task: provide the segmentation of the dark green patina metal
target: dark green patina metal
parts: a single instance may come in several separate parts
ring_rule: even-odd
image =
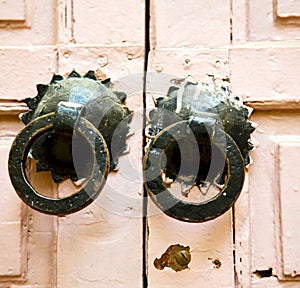
[[[18,194],[25,203],[35,209],[48,214],[63,215],[78,211],[93,201],[100,192],[109,171],[116,168],[119,156],[127,150],[126,141],[132,112],[125,105],[126,93],[113,91],[109,87],[110,80],[98,81],[93,71],[89,71],[83,78],[74,70],[66,79],[58,75],[54,75],[49,85],[37,84],[38,94],[35,98],[24,99],[31,110],[22,115],[22,119],[26,126],[17,136],[11,148],[9,159],[9,171],[12,183]],[[69,178],[75,181],[83,178],[87,179],[83,188],[78,192],[68,197],[60,199],[46,197],[40,194],[30,185],[25,172],[25,163],[29,153],[37,162],[37,171],[51,171],[53,179],[56,182]]]
[[[150,138],[144,160],[144,170],[145,186],[150,196],[160,209],[170,216],[186,222],[201,222],[213,219],[227,211],[234,203],[242,190],[245,166],[250,162],[248,151],[253,148],[249,138],[254,129],[253,124],[248,120],[249,110],[240,102],[238,98],[234,98],[226,87],[218,87],[213,84],[197,83],[185,81],[180,86],[171,86],[167,96],[156,99],[156,108],[150,112],[150,123],[148,131]],[[192,187],[196,186],[200,188],[210,183],[222,186],[219,193],[212,198],[200,203],[193,203],[179,199],[170,192],[168,184],[164,181],[163,174],[168,178],[181,184],[183,195],[187,196]]]

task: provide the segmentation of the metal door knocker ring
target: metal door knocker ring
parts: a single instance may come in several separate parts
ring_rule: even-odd
[[[228,82],[224,81],[217,85],[212,77],[209,81],[201,83],[188,77],[184,79],[175,79],[167,94],[154,99],[155,108],[149,112],[149,124],[146,129],[148,140],[143,164],[144,184],[149,195],[156,205],[166,214],[176,219],[188,222],[204,222],[220,216],[231,208],[241,193],[245,175],[245,168],[250,162],[249,152],[253,147],[251,142],[250,135],[255,129],[253,124],[248,118],[250,114],[249,109],[236,97],[230,93]],[[193,190],[194,201],[187,198]],[[181,191],[182,198],[178,196],[178,187]],[[208,193],[211,186],[213,193]]]
[[[53,112],[40,117],[31,122],[18,134],[13,143],[9,157],[9,171],[12,183],[20,198],[28,205],[34,209],[47,214],[64,215],[75,212],[83,208],[92,202],[98,195],[104,182],[109,170],[109,154],[104,139],[97,129],[88,121],[81,117],[77,120],[76,131],[84,137],[91,147],[92,151],[95,151],[92,172],[87,183],[81,190],[70,196],[60,199],[46,197],[38,193],[31,185],[26,177],[25,168],[25,164],[28,153],[35,140],[46,132],[54,129],[55,113]]]
[[[227,174],[226,181],[221,191],[213,198],[201,203],[192,203],[178,199],[169,191],[164,181],[161,172],[157,177],[157,171],[162,171],[164,164],[163,156],[167,145],[169,145],[174,141],[173,136],[176,131],[182,137],[186,136],[184,131],[188,125],[188,121],[183,121],[171,125],[163,130],[151,141],[144,158],[144,170],[145,186],[150,196],[157,206],[168,215],[177,219],[188,222],[203,222],[217,217],[227,211],[234,203],[240,194],[244,180],[244,161],[237,145],[228,134],[221,130],[215,131],[212,141],[221,151],[226,158]],[[220,140],[226,140],[227,145],[224,148]]]
[[[29,110],[20,117],[26,126],[16,137],[12,145],[9,157],[9,174],[13,185],[17,193],[24,202],[31,207],[41,212],[60,216],[75,212],[87,206],[97,197],[103,187],[108,173],[112,170],[117,170],[119,156],[128,151],[126,140],[133,112],[125,104],[127,95],[123,92],[116,91],[111,89],[110,79],[98,80],[94,71],[88,71],[83,77],[74,70],[66,77],[54,74],[49,85],[37,84],[38,95],[32,98],[27,98],[23,101],[28,105]],[[38,193],[27,180],[25,169],[25,164],[28,157],[33,158],[36,162],[36,172],[49,171],[54,182],[58,183],[66,179],[83,182],[83,188],[72,195],[64,198],[49,198]]]

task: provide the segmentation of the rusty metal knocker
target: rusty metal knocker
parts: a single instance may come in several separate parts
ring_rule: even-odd
[[[27,205],[41,212],[60,216],[75,212],[87,206],[98,196],[105,182],[109,170],[116,169],[118,158],[126,149],[126,136],[128,132],[132,112],[124,105],[126,97],[125,93],[113,91],[109,87],[109,79],[102,81],[97,80],[94,72],[90,71],[83,77],[73,70],[66,79],[59,75],[54,75],[49,85],[37,84],[38,94],[35,98],[24,99],[31,110],[21,116],[26,125],[15,138],[10,151],[8,164],[11,181],[18,195]],[[86,177],[85,185],[81,190],[65,198],[49,198],[38,193],[29,182],[26,176],[25,165],[29,153],[37,162],[37,171],[51,171],[53,179],[56,183],[69,177],[75,181]],[[118,139],[119,143],[114,143],[114,154],[112,158],[112,137],[118,135],[113,139]]]
[[[171,86],[166,97],[160,97],[155,100],[156,108],[149,113],[150,124],[147,130],[149,141],[146,147],[143,166],[145,187],[150,197],[163,212],[172,217],[187,222],[202,222],[216,218],[230,209],[239,196],[243,186],[245,171],[245,166],[250,162],[248,151],[254,147],[250,141],[250,135],[254,129],[253,123],[248,120],[249,110],[236,97],[232,96],[226,86],[217,87],[213,81],[208,83],[198,83],[187,78],[177,86]],[[192,203],[184,199],[195,185],[200,189],[208,183],[221,186],[219,193],[213,197],[200,203]],[[180,183],[183,199],[172,194],[170,189],[174,182]]]

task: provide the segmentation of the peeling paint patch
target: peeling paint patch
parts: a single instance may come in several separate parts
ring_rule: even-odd
[[[188,265],[189,264],[191,260],[190,247],[177,244],[175,245],[171,245],[161,257],[160,259],[156,258],[154,262],[154,266],[159,270],[163,270],[166,266],[172,269],[177,272],[189,268]]]
[[[254,273],[258,278],[262,278],[271,277],[273,276],[273,270],[274,269],[270,268],[266,270],[258,270],[254,271]]]

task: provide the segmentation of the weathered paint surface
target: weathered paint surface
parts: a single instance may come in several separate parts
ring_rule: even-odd
[[[219,2],[187,1],[151,1],[151,49],[148,69],[158,74],[156,77],[170,79],[180,77],[184,78],[188,75],[192,75],[196,79],[204,79],[207,73],[215,75],[219,78],[224,78],[229,75],[228,59],[229,51],[227,47],[230,43],[230,1]],[[166,216],[149,200],[148,215],[149,238],[148,243],[148,275],[149,287],[234,287],[232,220],[231,211],[216,219],[205,223],[198,224],[184,223]],[[162,254],[172,243],[191,247],[191,262],[188,269],[177,272],[170,269],[158,270],[154,267],[153,261]],[[148,102],[150,107],[153,92],[148,94]],[[221,262],[221,266],[217,268],[214,264],[215,259]]]
[[[59,1],[15,0],[0,2],[0,70],[1,74],[0,97],[0,157],[2,168],[0,179],[2,190],[0,202],[0,287],[22,288],[83,287],[143,287],[143,243],[146,243],[148,287],[197,287],[292,288],[300,286],[299,223],[299,191],[300,133],[299,92],[300,6],[299,1],[269,0],[188,1],[172,0],[163,1],[151,0],[150,49],[148,66],[152,79],[164,82],[173,77],[185,77],[190,74],[196,79],[203,79],[207,73],[220,78],[230,77],[232,90],[255,109],[251,120],[259,124],[254,136],[259,146],[252,153],[253,163],[250,167],[242,193],[236,204],[235,209],[212,221],[200,224],[183,223],[167,216],[148,201],[147,239],[143,239],[142,212],[143,191],[141,170],[142,148],[142,76],[144,61],[144,1],[130,0],[109,3],[102,1],[63,0]],[[24,206],[15,194],[8,178],[6,162],[10,144],[18,131],[23,127],[17,116],[27,108],[19,100],[36,95],[36,83],[48,83],[53,72],[65,74],[74,68],[82,73],[92,69],[101,71],[112,78],[115,86],[128,92],[128,106],[134,108],[133,134],[129,139],[130,153],[121,157],[119,171],[110,174],[105,189],[94,203],[76,214],[61,218],[44,215]],[[187,269],[176,272],[169,268],[157,270],[153,264],[170,246],[177,244],[190,247],[191,259]],[[48,173],[34,173],[34,162],[28,162],[28,178],[37,190],[49,196],[70,194],[71,182],[54,185]],[[156,92],[166,91],[168,84],[155,86]],[[152,104],[153,88],[146,100],[148,109]]]
[[[235,206],[235,263],[236,283],[237,287],[299,287],[298,255],[294,249],[295,241],[299,241],[300,236],[295,224],[298,218],[299,195],[295,191],[299,181],[299,175],[295,173],[299,160],[298,146],[300,131],[298,126],[299,120],[299,93],[297,85],[299,72],[298,58],[299,46],[299,19],[298,14],[300,6],[298,1],[260,1],[251,0],[242,2],[238,1],[232,1],[232,27],[233,35],[229,58],[232,87],[233,92],[240,93],[246,103],[254,108],[252,119],[258,126],[254,134],[258,146],[252,153],[253,163],[249,168],[249,178],[244,188],[244,192]]]
[[[255,136],[258,147],[252,154],[253,161],[241,195],[235,206],[234,217],[220,228],[225,233],[221,237],[226,245],[227,252],[231,250],[233,279],[230,284],[228,276],[217,279],[227,267],[222,266],[215,273],[212,281],[208,273],[202,273],[204,278],[189,282],[193,276],[193,264],[198,255],[193,255],[192,236],[188,239],[190,224],[177,223],[176,229],[168,230],[169,223],[160,226],[165,215],[149,217],[149,287],[178,287],[183,286],[198,287],[202,284],[211,287],[298,287],[298,257],[294,247],[300,237],[296,227],[298,211],[297,186],[299,179],[297,172],[299,133],[298,125],[299,119],[299,97],[298,93],[299,57],[299,3],[292,1],[233,1],[229,3],[224,2],[212,11],[200,1],[195,4],[186,5],[178,1],[168,1],[162,4],[152,0],[152,49],[150,55],[149,69],[161,74],[165,73],[183,77],[190,74],[201,80],[207,72],[219,78],[230,76],[232,90],[257,111],[253,114],[252,119],[258,126]],[[156,258],[174,238],[178,241],[172,242],[190,246],[192,259],[189,271],[181,271],[167,279],[167,271],[159,271],[151,267],[154,257],[151,250],[155,250]],[[224,34],[229,20],[231,21],[230,36],[227,40],[221,37],[214,38],[221,30]],[[207,26],[202,30],[202,23],[220,10],[222,10],[222,16],[210,18]],[[160,10],[169,7],[168,24]],[[226,242],[226,231],[234,234],[233,240]],[[208,250],[218,247],[216,243],[210,243],[205,246]],[[209,34],[210,39],[207,50],[205,39]],[[180,234],[186,236],[180,242],[176,236]],[[204,16],[201,10],[195,7],[206,7]],[[226,250],[218,249],[226,259]],[[199,231],[200,243],[205,233]],[[172,13],[178,16],[170,20]],[[205,229],[205,225],[193,229]],[[162,227],[159,234],[157,226]],[[163,242],[165,247],[158,248]],[[217,225],[211,221],[208,225]],[[215,220],[221,221],[222,217]]]
[[[120,157],[118,171],[109,175],[103,191],[93,204],[75,214],[58,219],[57,242],[57,287],[142,287],[142,251],[143,247],[142,218],[142,207],[143,195],[141,167],[142,151],[142,123],[141,119],[142,101],[142,85],[144,33],[143,15],[144,7],[143,1],[137,0],[122,1],[117,5],[111,5],[102,1],[93,1],[88,3],[78,0],[74,0],[71,7],[67,6],[67,18],[70,24],[65,31],[69,43],[64,43],[57,48],[59,73],[63,74],[68,72],[75,67],[82,72],[92,69],[99,69],[111,79],[116,89],[127,93],[127,103],[130,108],[135,111],[133,121],[137,126],[133,129],[134,135],[128,139],[130,153]],[[69,183],[63,183],[58,186],[58,193],[63,196],[70,187]],[[135,89],[131,90],[130,81],[135,85]],[[130,78],[135,74],[140,74],[139,78]],[[131,13],[122,13],[130,9]]]
[[[44,3],[32,0],[20,1],[3,1],[0,5],[0,34],[1,38],[0,55],[2,80],[0,91],[0,154],[3,171],[0,180],[5,194],[1,198],[0,226],[2,231],[0,243],[0,287],[48,287],[142,287],[142,199],[143,191],[141,171],[142,148],[142,90],[144,31],[144,1],[122,1],[111,10],[112,6],[102,1],[95,1],[88,4],[81,1],[48,1]],[[49,83],[53,72],[62,74],[69,73],[73,68],[84,74],[89,70],[95,70],[110,77],[116,89],[120,89],[128,93],[128,103],[135,112],[133,134],[129,139],[130,153],[121,157],[119,172],[111,173],[103,192],[93,204],[76,214],[61,218],[41,214],[26,207],[17,197],[9,181],[7,170],[7,158],[10,145],[15,135],[23,126],[18,118],[18,113],[26,111],[25,105],[19,100],[36,95],[36,83]],[[48,172],[35,173],[35,164],[30,162],[28,166],[28,177],[33,185],[40,193],[52,197],[65,195],[73,188],[70,182],[54,185]],[[122,12],[131,7],[130,15]],[[134,89],[127,85],[131,80],[134,85]],[[139,77],[129,78],[137,73]]]

